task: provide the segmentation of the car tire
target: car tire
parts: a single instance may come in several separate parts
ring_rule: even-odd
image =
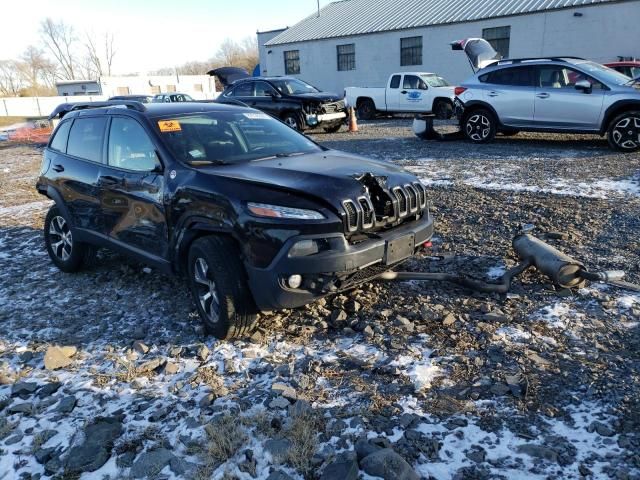
[[[436,100],[433,106],[433,112],[436,118],[442,120],[447,120],[453,117],[453,107],[452,103],[446,100]]]
[[[359,101],[357,105],[357,113],[358,119],[367,120],[371,120],[375,118],[377,113],[376,109],[375,104],[371,99],[366,98]]]
[[[252,331],[257,317],[257,309],[247,283],[245,270],[240,260],[240,254],[233,240],[227,237],[213,235],[199,238],[193,242],[188,255],[188,281],[191,292],[206,331],[219,339],[228,339],[243,336]]]
[[[285,124],[294,129],[298,131],[302,131],[302,122],[299,115],[294,112],[287,112],[282,116],[282,120]]]
[[[341,128],[342,127],[342,123],[337,123],[339,124],[328,127],[324,127],[324,131],[327,133],[334,133],[338,132]]]
[[[95,247],[82,242],[74,241],[69,220],[64,216],[58,207],[54,205],[49,210],[46,216],[44,226],[44,238],[47,251],[53,263],[63,272],[71,273],[79,271],[90,262],[95,255]]]
[[[487,143],[491,141],[495,138],[497,127],[497,122],[493,114],[488,109],[478,109],[470,112],[466,115],[463,124],[463,129],[464,133],[468,139],[475,143]]]
[[[616,116],[611,122],[608,129],[607,136],[609,145],[615,150],[623,152],[632,152],[640,150],[640,111],[628,111]]]

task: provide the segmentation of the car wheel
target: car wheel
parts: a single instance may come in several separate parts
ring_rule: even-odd
[[[357,114],[359,119],[367,120],[371,120],[375,118],[376,114],[376,108],[374,102],[370,99],[364,99],[358,102],[357,109]]]
[[[80,242],[74,240],[69,221],[61,212],[58,207],[54,205],[49,210],[45,219],[44,228],[44,238],[47,251],[52,261],[61,271],[69,273],[76,272],[82,269],[83,266],[90,262],[95,253],[95,248],[88,244]]]
[[[433,112],[437,119],[446,120],[450,119],[453,115],[453,105],[449,101],[443,100],[437,100],[434,105]]]
[[[329,127],[325,127],[324,130],[325,132],[330,133],[335,133],[339,131],[342,126],[342,122],[337,124]]]
[[[240,259],[239,253],[232,239],[218,236],[208,236],[197,239],[191,246],[188,257],[188,279],[191,292],[206,331],[219,339],[227,339],[242,336],[251,331],[257,318],[257,310],[247,284],[245,271]]]
[[[300,116],[293,112],[289,112],[291,113],[287,113],[283,116],[282,120],[285,124],[294,129],[300,131],[302,130],[302,124],[299,117]]]
[[[468,139],[475,143],[487,143],[494,139],[496,132],[496,122],[492,113],[485,109],[479,109],[471,112],[466,116],[464,124],[464,132]]]
[[[631,152],[640,150],[640,111],[629,111],[621,114],[614,118],[609,127],[608,132],[608,142],[613,149],[624,152]]]

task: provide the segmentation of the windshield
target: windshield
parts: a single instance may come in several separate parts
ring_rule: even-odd
[[[156,125],[167,146],[178,160],[192,165],[227,164],[277,157],[283,157],[321,151],[321,148],[305,137],[287,126],[264,113],[244,110],[229,112],[224,111],[181,115],[158,120]]]
[[[319,90],[311,85],[301,80],[295,79],[274,79],[270,81],[276,88],[280,93],[289,95],[294,94],[319,93]]]
[[[446,87],[452,85],[448,82],[443,78],[437,75],[433,74],[429,75],[421,75],[421,78],[431,87]]]
[[[630,78],[623,74],[603,65],[588,61],[576,65],[597,79],[606,84],[622,85],[629,84]]]

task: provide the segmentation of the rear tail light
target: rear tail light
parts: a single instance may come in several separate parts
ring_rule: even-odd
[[[455,87],[454,92],[455,95],[458,96],[462,94],[463,92],[467,90],[467,88],[465,87]]]

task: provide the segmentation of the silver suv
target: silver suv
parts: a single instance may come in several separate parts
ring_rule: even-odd
[[[482,39],[468,39],[451,44],[454,50],[464,50],[476,71],[475,75],[457,87],[455,105],[462,130],[472,142],[484,143],[492,140],[498,131],[508,135],[517,134],[520,130],[531,131],[606,134],[611,147],[624,152],[640,150],[640,84],[626,76],[600,64],[573,57],[559,57],[524,59],[501,59],[489,43]]]

